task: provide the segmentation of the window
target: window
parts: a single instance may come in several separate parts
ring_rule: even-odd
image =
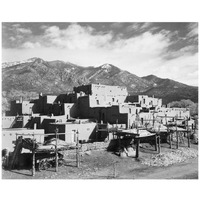
[[[114,98],[112,98],[113,103],[114,102]]]
[[[99,104],[99,100],[96,100],[97,104],[98,106]]]

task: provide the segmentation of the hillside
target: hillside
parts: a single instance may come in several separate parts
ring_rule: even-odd
[[[153,75],[149,75],[141,78],[148,81],[152,84],[152,87],[146,91],[141,93],[151,96],[153,95],[155,96],[163,99],[163,104],[166,104],[173,101],[178,101],[182,99],[189,99],[193,101],[194,102],[198,102],[198,87],[191,86],[169,79],[164,79],[157,77]]]
[[[3,107],[8,107],[7,103],[11,100],[22,96],[26,99],[37,97],[38,93],[51,94],[56,94],[65,93],[69,91],[72,91],[74,86],[78,86],[84,84],[97,83],[109,85],[115,85],[126,86],[130,94],[146,94],[152,96],[163,98],[163,103],[167,103],[171,101],[183,99],[190,99],[196,103],[198,100],[198,88],[190,86],[168,79],[162,79],[153,75],[147,76],[142,78],[128,72],[129,71],[124,71],[111,64],[105,64],[98,67],[88,66],[90,67],[83,67],[67,62],[57,60],[48,62],[38,58],[31,58],[26,61],[7,63],[3,63],[2,74]]]

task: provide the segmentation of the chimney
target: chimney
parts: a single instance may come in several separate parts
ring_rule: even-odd
[[[34,130],[38,129],[37,128],[37,123],[34,123]]]
[[[21,95],[19,103],[22,103],[23,101],[23,97]]]

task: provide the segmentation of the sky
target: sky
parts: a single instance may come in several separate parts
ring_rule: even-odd
[[[19,61],[34,57],[38,57],[47,61],[56,60],[60,60],[84,66],[99,66],[105,63],[113,64],[123,70],[126,70],[140,77],[152,74],[162,78],[169,78],[189,85],[198,86],[198,23],[194,22],[192,23],[186,22],[177,23],[175,22],[171,23],[167,22],[163,23],[141,22],[117,22],[69,23],[62,22],[50,23],[40,22],[36,23],[32,22],[20,23],[2,22],[2,62]]]

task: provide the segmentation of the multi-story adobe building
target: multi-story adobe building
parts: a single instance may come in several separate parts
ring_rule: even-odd
[[[86,85],[75,87],[73,92],[59,95],[44,95],[40,94],[38,99],[31,101],[23,101],[22,99],[11,104],[11,108],[10,115],[19,115],[24,119],[19,128],[27,127],[33,130],[35,122],[37,124],[36,128],[43,129],[45,133],[51,133],[55,131],[51,128],[56,126],[56,122],[60,124],[59,127],[66,127],[59,131],[65,130],[67,134],[71,129],[73,125],[77,127],[87,126],[84,122],[79,125],[70,121],[73,119],[91,119],[87,125],[93,127],[90,121],[95,121],[113,124],[120,124],[124,127],[131,128],[134,124],[136,120],[140,120],[142,125],[146,121],[153,121],[156,117],[165,118],[178,116],[180,118],[189,117],[189,112],[187,109],[177,108],[162,108],[162,100],[154,97],[148,97],[147,95],[129,96],[126,87],[119,86],[112,86],[97,84],[92,84]],[[16,118],[4,116],[3,121],[3,128],[13,127],[13,123]],[[87,131],[88,137],[90,139],[90,131]],[[94,130],[95,129],[91,128],[91,135]],[[5,122],[7,122],[7,126],[4,126]],[[87,138],[85,135],[84,140]],[[53,123],[55,125],[49,125]],[[69,138],[66,134],[66,138]],[[165,123],[164,120],[161,121]]]

